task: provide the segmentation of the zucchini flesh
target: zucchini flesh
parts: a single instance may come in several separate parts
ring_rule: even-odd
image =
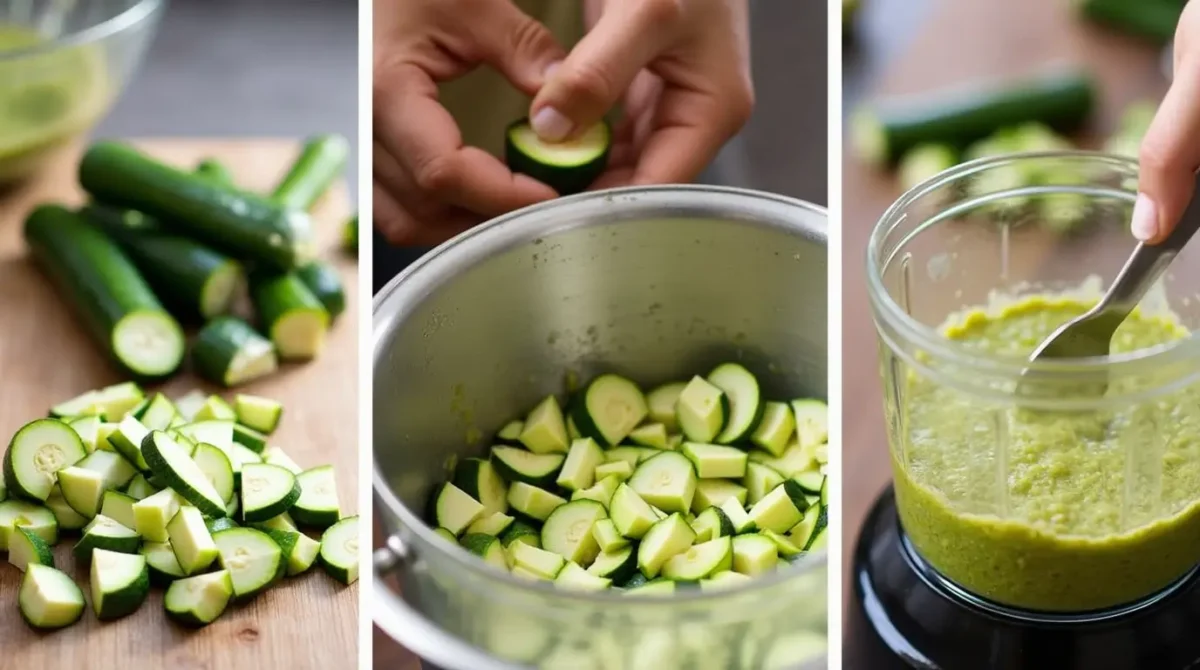
[[[55,419],[38,419],[23,426],[13,437],[4,456],[3,465],[4,480],[14,496],[45,502],[57,480],[57,472],[63,468],[75,464],[86,456],[87,452],[78,434],[67,424]]]
[[[95,548],[91,562],[91,588],[93,608],[98,619],[107,620],[119,618],[132,613],[143,603],[149,591],[149,577],[145,556],[108,551]]]
[[[708,376],[708,381],[722,390],[730,405],[728,421],[722,431],[716,438],[718,444],[732,444],[748,439],[756,427],[762,416],[763,406],[758,380],[744,367],[736,363],[725,363],[714,369]]]
[[[227,387],[236,386],[273,373],[277,368],[278,364],[274,345],[242,320],[232,317],[219,317],[208,322],[198,334],[192,350],[192,359],[197,373],[204,378]]]
[[[732,567],[732,537],[721,537],[694,545],[668,559],[662,569],[663,575],[670,579],[689,581],[703,579],[710,575]]]
[[[243,268],[237,261],[190,238],[153,230],[141,230],[130,227],[126,220],[128,212],[105,206],[92,204],[84,208],[83,213],[102,228],[116,241],[154,288],[155,292],[177,318],[186,321],[204,321],[229,311],[244,280]]]
[[[261,273],[252,278],[251,291],[255,306],[262,323],[280,357],[284,359],[310,359],[318,355],[323,347],[330,319],[329,314],[321,303],[298,277],[292,274],[269,275]]]
[[[21,526],[16,526],[9,535],[8,558],[9,563],[21,571],[26,571],[28,565],[41,565],[54,567],[54,559],[50,547],[40,536]]]
[[[311,292],[321,304],[329,315],[330,321],[336,320],[345,310],[345,294],[341,278],[336,268],[329,264],[319,261],[312,261],[297,269],[294,274]]]
[[[141,538],[138,532],[102,515],[97,515],[84,529],[83,535],[73,548],[73,553],[77,561],[85,563],[93,557],[93,550],[100,549],[107,551],[121,553],[137,553]]]
[[[148,434],[143,442],[142,451],[153,474],[162,478],[171,489],[208,516],[217,517],[226,515],[225,501],[217,492],[204,473],[178,443],[161,431],[153,431]]]
[[[652,421],[664,425],[668,432],[677,432],[679,428],[676,412],[677,401],[687,384],[686,382],[673,382],[658,387],[649,392],[646,397],[649,417]]]
[[[547,397],[532,410],[525,420],[522,432],[519,439],[533,453],[544,453],[567,452],[569,447],[568,437],[562,412],[556,398],[552,395]]]
[[[614,374],[605,374],[594,379],[586,388],[577,403],[573,405],[572,417],[577,428],[584,437],[590,437],[602,445],[615,446],[621,443],[648,413],[645,397],[636,384],[629,380]]]
[[[143,544],[138,552],[146,558],[150,580],[155,585],[168,585],[174,581],[185,576],[177,560],[173,549],[168,542],[148,542]]]
[[[730,401],[723,391],[703,378],[696,376],[687,384],[678,397],[676,411],[679,424],[684,435],[693,442],[712,443],[725,427],[729,414]]]
[[[68,504],[63,496],[60,488],[56,486],[45,502],[45,506],[52,514],[59,529],[64,530],[77,530],[86,526],[89,520],[78,513]],[[0,543],[5,532],[2,524],[0,524]]]
[[[489,516],[493,514],[506,512],[507,508],[507,488],[504,481],[490,461],[477,458],[470,458],[462,460],[456,468],[453,483],[468,495],[484,506],[483,514]]]
[[[76,308],[94,339],[123,369],[136,376],[151,378],[164,377],[176,371],[182,362],[185,346],[183,332],[179,324],[164,308],[134,265],[115,243],[84,218],[58,205],[43,205],[34,210],[25,221],[24,235],[35,256],[61,291]]]
[[[33,628],[50,630],[69,626],[79,620],[86,605],[82,591],[68,575],[47,565],[29,565],[25,572],[18,595],[19,609],[23,619]]]
[[[263,462],[281,466],[296,474],[300,474],[303,470],[279,447],[275,446],[270,446],[262,453]]]
[[[234,594],[239,598],[248,598],[259,593],[271,585],[278,577],[283,559],[282,551],[276,542],[264,532],[249,528],[231,528],[212,534],[219,551],[219,560],[222,568],[229,571],[233,582]]]
[[[272,193],[272,199],[286,207],[295,209],[308,210],[343,172],[349,155],[350,143],[343,136],[335,134],[325,134],[312,137],[307,140],[299,157]]]
[[[294,505],[301,495],[301,489],[294,474],[283,467],[262,463],[251,463],[243,466],[241,482],[241,513],[246,522],[264,521],[284,513]]]
[[[689,511],[694,494],[697,478],[691,462],[680,453],[667,451],[659,454],[640,464],[629,481],[629,487],[648,503],[668,513],[673,512],[685,513]]]
[[[218,552],[202,516],[197,508],[183,505],[167,525],[169,541],[180,567],[185,574],[190,575],[203,571],[216,560]]]
[[[58,541],[58,523],[54,514],[49,508],[22,500],[7,500],[0,503],[0,550],[8,550],[8,539],[15,526],[21,526],[36,533],[51,546],[55,545]]]
[[[269,435],[275,431],[281,419],[283,412],[283,406],[279,402],[263,397],[245,394],[236,394],[234,401],[234,412],[238,423],[264,434]]]
[[[230,460],[224,451],[210,444],[203,443],[198,444],[192,458],[195,463],[204,474],[218,495],[227,502],[234,498],[234,473]]]
[[[340,518],[340,511],[334,470],[331,465],[313,467],[295,476],[301,489],[301,494],[289,512],[294,520],[299,524],[319,529],[328,528]]]
[[[541,533],[541,544],[543,549],[554,552],[573,562],[583,566],[590,565],[601,550],[592,532],[592,527],[599,521],[608,517],[603,504],[589,500],[576,500],[556,507],[547,517]]]
[[[510,125],[506,131],[505,160],[509,168],[517,173],[525,174],[548,185],[561,195],[570,195],[584,190],[605,170],[612,142],[610,126],[603,121],[586,130],[574,140],[556,143],[542,141],[533,130],[528,119],[521,119]]]
[[[509,481],[526,483],[537,487],[553,483],[566,458],[562,453],[536,453],[515,447],[497,446],[492,449],[491,460],[499,474]]]
[[[658,575],[665,563],[675,555],[688,550],[695,539],[695,533],[680,514],[673,514],[659,521],[646,533],[638,547],[638,566],[642,573],[651,579]]]
[[[185,625],[200,627],[208,624],[220,617],[225,610],[234,592],[232,579],[229,571],[221,570],[216,572],[175,580],[164,594],[164,607],[169,617]]]
[[[320,559],[327,572],[338,581],[348,585],[357,581],[360,561],[358,546],[359,542],[359,517],[352,516],[340,520],[328,528],[321,537]]]
[[[260,196],[239,190],[230,185],[185,172],[159,162],[124,144],[102,141],[92,145],[82,159],[79,170],[80,184],[99,201],[139,211],[177,227],[183,232],[230,254],[282,271],[290,270],[312,257],[314,251],[310,219],[305,213],[287,208]]]

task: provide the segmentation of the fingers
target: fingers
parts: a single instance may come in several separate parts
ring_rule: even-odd
[[[553,36],[541,23],[524,13],[514,3],[489,1],[480,3],[478,8],[481,14],[473,17],[468,21],[479,49],[478,59],[496,68],[515,86],[527,95],[533,96],[544,84],[546,72],[549,66],[562,60],[567,54]]]
[[[373,217],[375,226],[389,243],[399,246],[435,246],[469,229],[478,223],[478,218],[468,213],[449,211],[437,216],[437,225],[431,225],[416,218],[398,204],[396,200],[389,191],[377,181],[373,184]]]
[[[1132,233],[1139,239],[1152,244],[1161,242],[1172,231],[1193,197],[1196,170],[1200,167],[1200,108],[1200,53],[1180,57],[1171,87],[1143,139],[1139,156],[1140,167],[1139,192],[1132,216]]]
[[[655,117],[645,139],[632,183],[637,184],[655,184],[688,182],[695,178],[715,156],[721,146],[737,132],[749,117],[752,101],[749,96],[742,98],[732,93],[720,99],[699,91],[668,87],[661,92]]]
[[[548,141],[562,141],[596,124],[617,102],[630,86],[639,71],[670,46],[676,24],[683,10],[678,0],[642,0],[638,2],[609,3],[596,25],[572,50],[563,62],[547,79],[531,106],[531,122],[538,135]]]

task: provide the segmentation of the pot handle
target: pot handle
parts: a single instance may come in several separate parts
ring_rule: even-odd
[[[446,670],[511,670],[516,667],[502,662],[451,636],[415,609],[385,585],[383,579],[386,574],[403,566],[410,558],[399,538],[394,535],[387,538],[386,547],[376,550],[373,559],[374,579],[371,596],[372,621],[394,640],[424,660]]]

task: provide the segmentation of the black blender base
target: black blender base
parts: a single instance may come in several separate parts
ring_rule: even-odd
[[[850,576],[854,586],[847,610],[843,660],[845,670],[901,670],[907,668],[950,670],[1175,670],[1200,667],[1200,577],[1194,574],[1172,594],[1141,610],[1107,620],[1084,623],[1036,623],[988,612],[959,598],[925,578],[903,548],[893,494],[889,486],[874,504],[856,542]]]

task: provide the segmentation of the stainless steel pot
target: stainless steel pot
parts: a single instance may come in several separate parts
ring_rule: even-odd
[[[826,396],[826,214],[822,209],[785,197],[737,189],[676,186],[613,190],[565,198],[500,217],[441,246],[391,281],[374,300],[374,488],[389,542],[376,555],[373,619],[385,632],[429,662],[453,670],[485,670],[525,666],[612,669],[823,667],[826,629],[826,558],[823,551],[741,588],[718,593],[685,592],[668,599],[634,598],[617,593],[577,594],[509,577],[449,546],[421,521],[426,498],[435,483],[445,479],[448,457],[481,454],[492,432],[549,393],[562,391],[566,372],[584,379],[603,370],[621,372],[648,386],[706,369],[723,360],[738,359],[757,372],[767,394],[779,397]],[[400,578],[402,598],[385,584],[389,574]]]

